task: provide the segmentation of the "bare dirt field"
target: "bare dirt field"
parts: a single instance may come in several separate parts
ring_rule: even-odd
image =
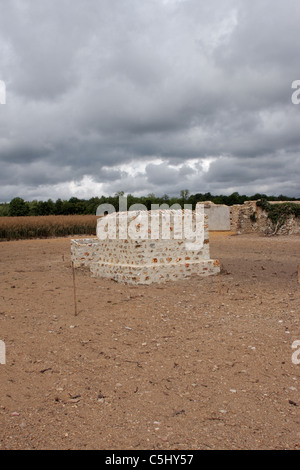
[[[219,295],[219,277],[199,278],[165,284],[139,287],[122,285],[109,280],[94,279],[84,270],[76,271],[78,316],[74,316],[72,273],[70,265],[70,239],[35,240],[0,243],[0,339],[6,343],[6,365],[0,365],[0,449],[147,449],[151,450],[236,449],[300,449],[300,366],[292,362],[293,342],[300,339],[300,286],[297,282],[297,266],[300,262],[300,236],[265,238],[255,235],[227,236],[211,234],[211,257],[220,259],[222,266],[222,291]]]

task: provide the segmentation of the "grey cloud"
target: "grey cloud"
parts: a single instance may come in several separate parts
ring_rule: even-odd
[[[192,0],[165,2],[158,0],[110,0],[46,0],[39,2],[12,0],[1,5],[0,32],[0,78],[7,83],[7,105],[0,105],[0,200],[8,200],[16,194],[27,198],[66,195],[89,194],[79,183],[86,177],[91,177],[90,194],[101,190],[108,194],[120,190],[138,194],[148,192],[175,193],[186,187],[193,192],[229,192],[236,188],[248,193],[258,192],[283,193],[299,196],[298,173],[292,163],[299,165],[300,143],[300,108],[291,104],[291,82],[300,78],[295,48],[300,38],[298,23],[300,4],[293,0],[275,3],[270,0],[246,2],[235,0],[212,0],[208,2]],[[203,172],[202,160],[215,158],[207,173]],[[143,162],[145,170],[136,175],[132,167]],[[188,163],[193,158],[194,166]]]
[[[178,178],[178,172],[176,169],[172,168],[167,164],[160,164],[158,165],[150,164],[146,167],[146,171],[147,179],[150,183],[163,186],[168,184],[173,180]]]

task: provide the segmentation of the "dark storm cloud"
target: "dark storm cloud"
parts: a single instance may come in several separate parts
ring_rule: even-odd
[[[178,172],[177,170],[172,168],[166,164],[158,164],[160,165],[149,164],[146,168],[147,179],[150,183],[163,186],[167,184],[178,177]]]
[[[145,0],[45,0],[41,2],[11,0],[1,4],[0,31],[0,79],[7,83],[7,105],[0,105],[0,200],[8,200],[17,195],[27,198],[88,197],[120,190],[138,194],[153,192],[174,194],[185,188],[193,192],[228,193],[234,191],[250,194],[257,192],[284,193],[299,197],[300,137],[300,108],[291,103],[291,82],[300,78],[296,48],[300,38],[298,22],[300,7],[298,1],[273,2],[266,0],[243,2],[236,0],[154,0],[150,2]]]

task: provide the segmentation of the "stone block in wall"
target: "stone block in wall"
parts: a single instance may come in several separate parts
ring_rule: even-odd
[[[93,239],[75,239],[71,240],[71,260],[76,268],[81,267],[89,267],[92,261],[98,258],[98,251],[100,248],[99,241],[97,238]]]

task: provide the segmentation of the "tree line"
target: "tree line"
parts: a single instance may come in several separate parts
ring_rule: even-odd
[[[56,202],[50,199],[46,201],[40,201],[36,200],[30,201],[26,201],[20,197],[15,197],[8,203],[0,203],[0,217],[31,216],[62,215],[84,215],[95,214],[98,206],[105,203],[113,205],[117,211],[118,209],[120,196],[124,196],[124,192],[120,191],[113,196],[107,196],[95,197],[88,199],[81,199],[73,197],[68,200],[57,199]],[[198,202],[211,201],[217,204],[223,204],[227,205],[242,204],[246,201],[253,200],[282,201],[299,201],[300,198],[292,198],[284,195],[274,196],[268,196],[264,194],[256,194],[251,196],[241,195],[236,191],[230,195],[213,195],[209,192],[205,193],[190,194],[188,190],[181,190],[179,197],[171,197],[166,194],[162,196],[157,196],[153,193],[146,196],[137,197],[130,194],[126,195],[128,208],[134,204],[142,204],[150,210],[152,204],[167,204],[171,206],[178,203],[182,207],[186,204],[191,204],[194,209]]]

